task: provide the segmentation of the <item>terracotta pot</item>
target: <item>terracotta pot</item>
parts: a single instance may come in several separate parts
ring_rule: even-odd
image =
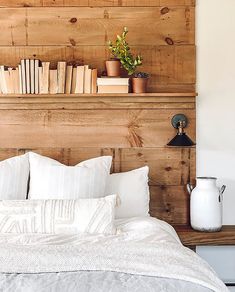
[[[112,77],[120,77],[121,73],[120,70],[121,72],[121,68],[120,61],[118,60],[110,60],[106,61],[106,64],[107,76]]]
[[[132,85],[133,93],[146,93],[147,91],[147,86],[148,78],[132,78]]]

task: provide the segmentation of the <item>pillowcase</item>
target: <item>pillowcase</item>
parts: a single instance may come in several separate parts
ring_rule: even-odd
[[[80,233],[101,234],[115,234],[116,230],[114,224],[114,210],[116,202],[116,195],[112,195],[104,198],[94,199],[62,200],[38,200],[8,201],[0,201],[0,233],[35,233],[58,234],[75,234]]]
[[[27,195],[28,182],[29,176],[29,163],[28,154],[25,154],[11,158],[10,158],[0,162],[0,200],[21,200],[26,199]]]
[[[141,168],[127,172],[111,174],[108,179],[106,190],[106,195],[114,193],[118,195],[120,200],[120,204],[116,208],[116,218],[125,218],[134,217],[149,216],[149,193],[148,178],[149,168],[146,166]]]
[[[104,156],[84,161],[74,166],[66,166],[57,161],[47,157],[36,154],[37,153],[29,152],[30,172],[30,178],[29,199],[67,199],[90,198],[95,198],[104,196],[107,179],[109,175],[112,160],[112,156]]]

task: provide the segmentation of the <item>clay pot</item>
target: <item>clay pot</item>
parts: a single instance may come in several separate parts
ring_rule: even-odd
[[[134,77],[133,79],[132,77],[132,85],[133,93],[146,93],[147,91],[147,86],[148,78],[138,78]]]
[[[121,68],[120,61],[118,60],[110,60],[106,61],[106,64],[107,76],[112,77],[120,77],[121,73]]]

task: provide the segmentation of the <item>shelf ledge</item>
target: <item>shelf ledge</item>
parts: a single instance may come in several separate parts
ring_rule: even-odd
[[[48,109],[52,110],[67,109],[174,109],[195,109],[195,105],[196,93],[148,93],[144,94],[38,94],[18,94],[0,95],[0,109]]]

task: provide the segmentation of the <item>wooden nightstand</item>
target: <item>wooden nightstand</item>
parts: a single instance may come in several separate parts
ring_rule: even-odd
[[[224,246],[235,245],[235,225],[227,225],[223,226],[221,231],[219,232],[215,232],[211,233],[207,232],[199,232],[194,230],[189,226],[183,226],[177,225],[179,226],[174,226],[174,227],[178,234],[180,238],[182,243],[187,247],[195,251],[196,251],[196,246]],[[228,286],[235,287],[235,283],[231,282],[227,283],[224,283]]]
[[[196,249],[196,246],[200,246],[201,245],[206,246],[211,245],[215,246],[224,245],[235,245],[235,225],[227,225],[223,226],[221,231],[219,232],[199,232],[194,230],[189,226],[179,225],[174,227],[184,245],[194,250]]]

